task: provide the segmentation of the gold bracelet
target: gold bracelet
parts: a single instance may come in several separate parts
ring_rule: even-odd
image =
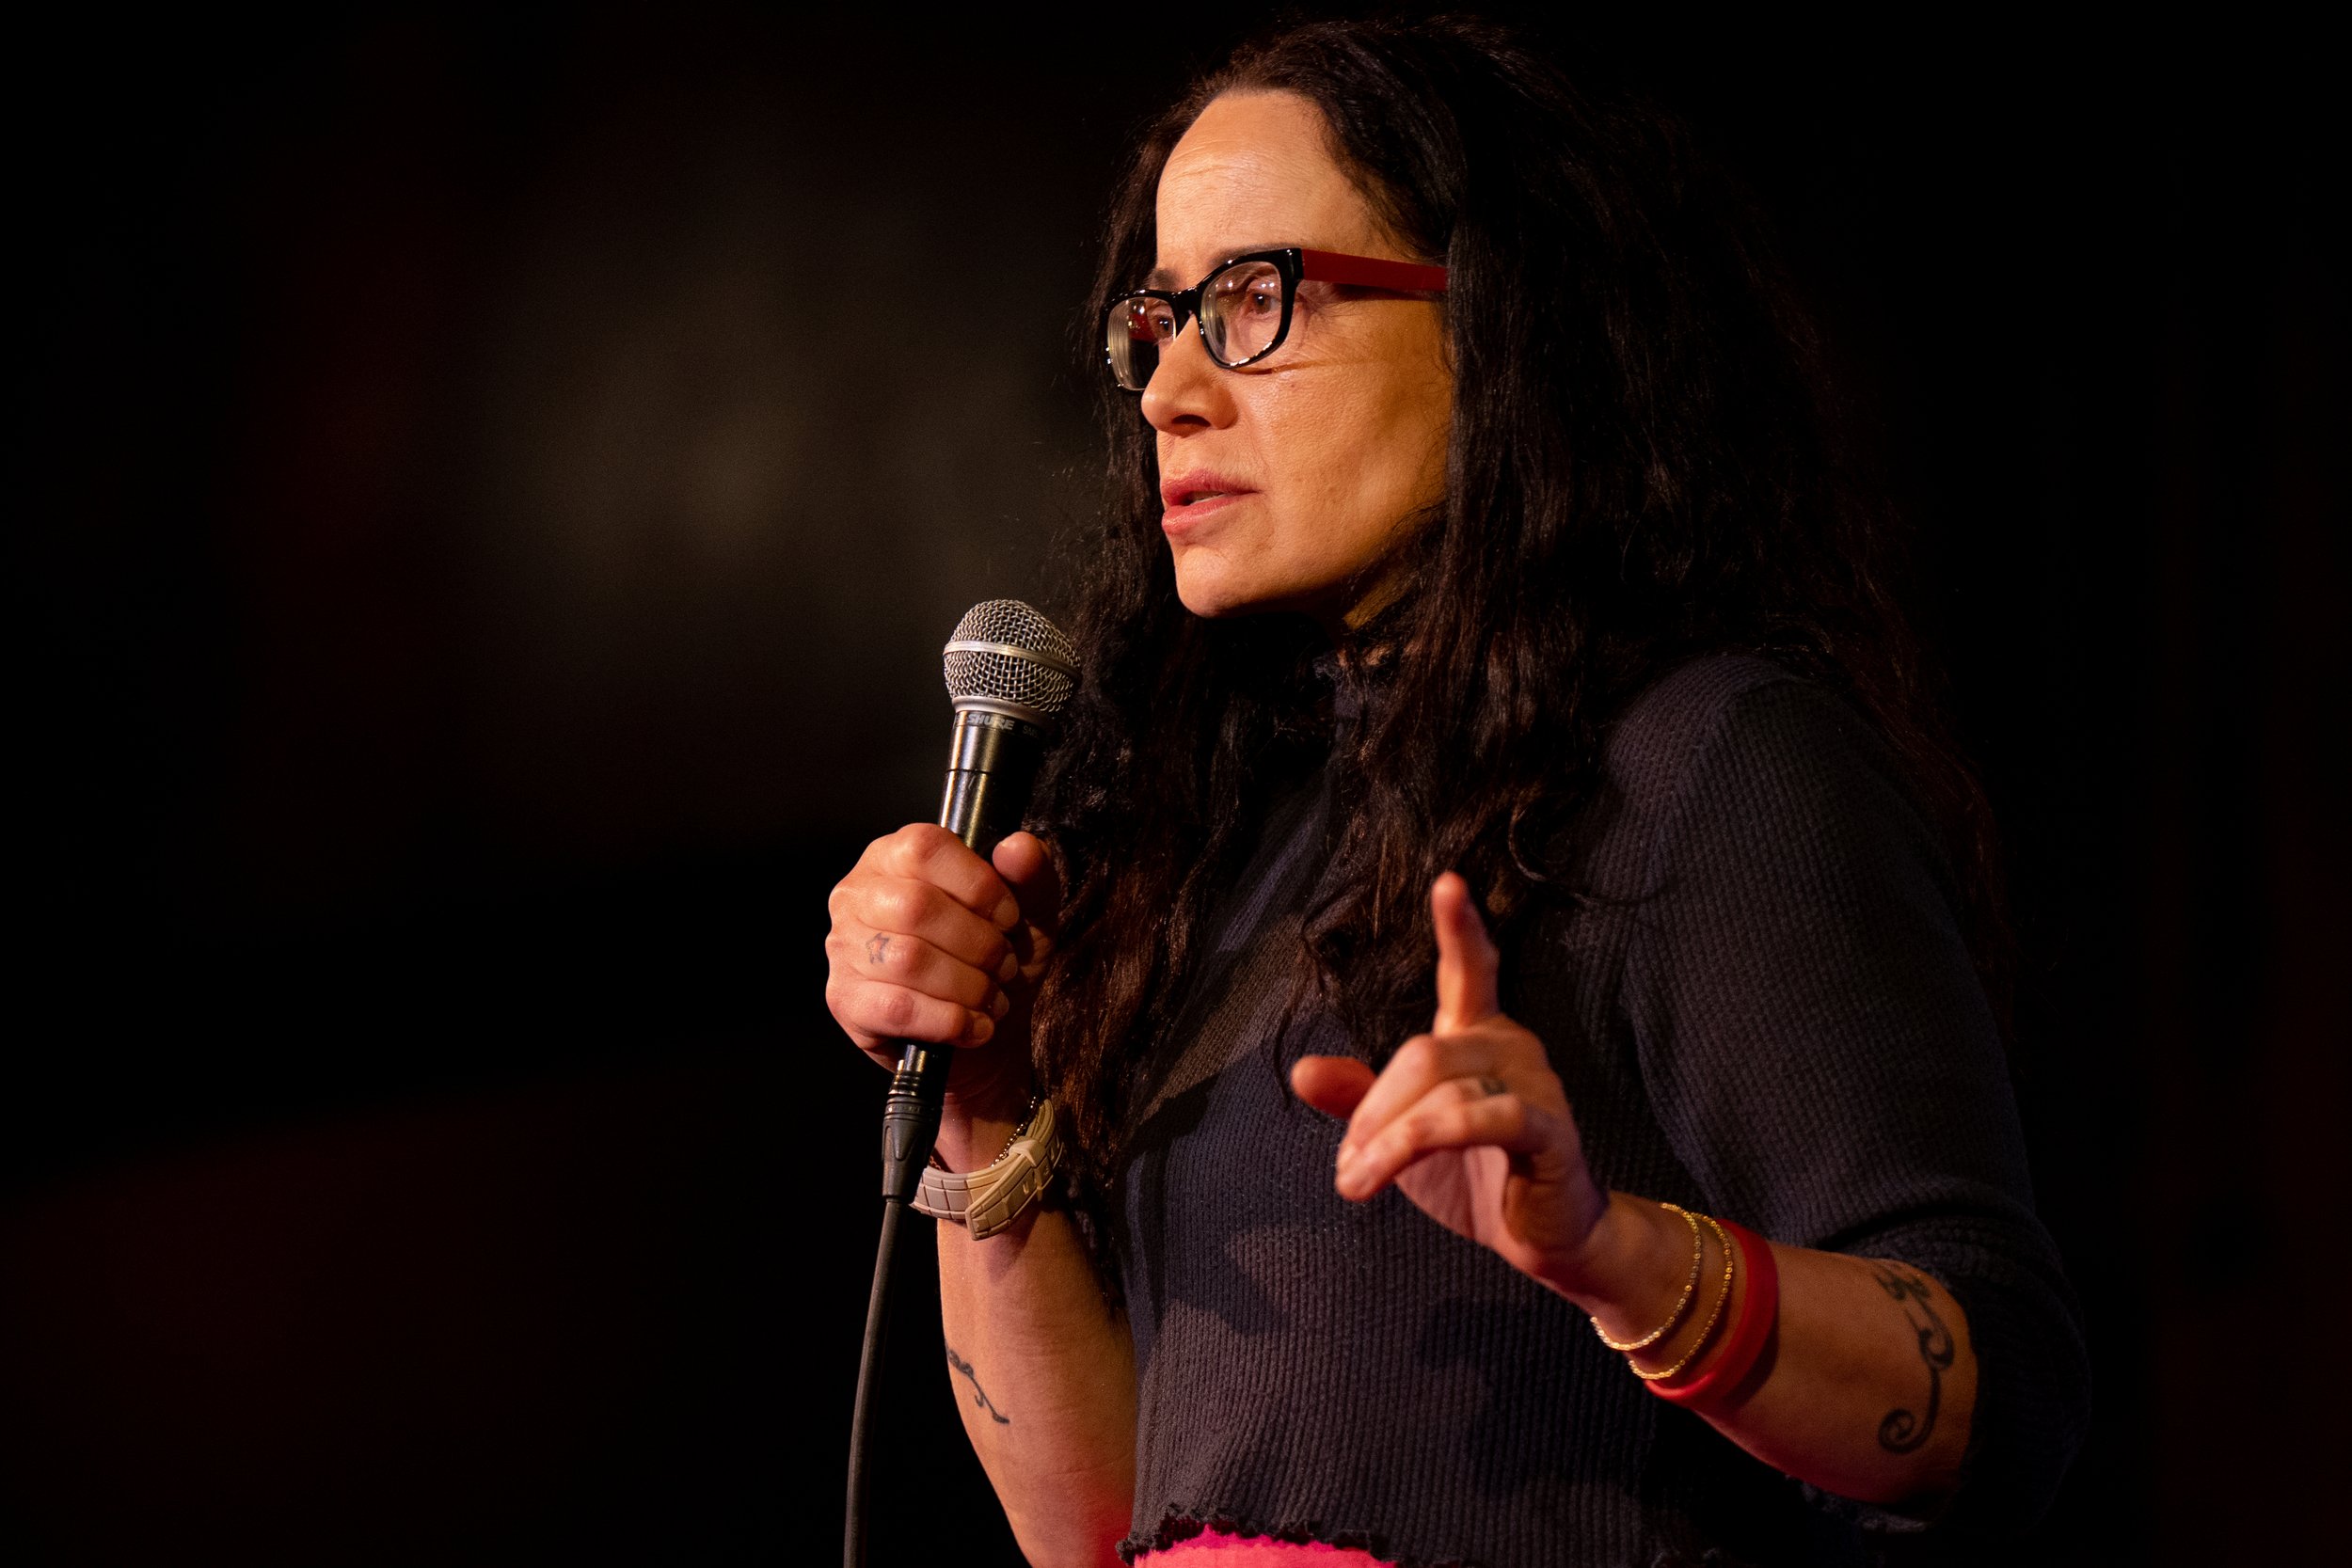
[[[1689,1227],[1693,1245],[1693,1253],[1685,1285],[1668,1318],[1658,1327],[1641,1338],[1621,1342],[1611,1338],[1596,1319],[1593,1323],[1596,1334],[1609,1350],[1622,1354],[1645,1349],[1662,1339],[1681,1322],[1692,1303],[1701,1274],[1704,1243],[1699,1220],[1689,1212],[1672,1203],[1661,1203],[1661,1207],[1682,1217]]]
[[[1725,1254],[1725,1267],[1722,1288],[1692,1347],[1670,1367],[1659,1371],[1647,1371],[1628,1362],[1636,1377],[1647,1382],[1662,1381],[1673,1377],[1686,1369],[1702,1354],[1732,1294],[1739,1258],[1738,1250],[1727,1234],[1713,1217],[1702,1215],[1708,1227],[1713,1229]]]

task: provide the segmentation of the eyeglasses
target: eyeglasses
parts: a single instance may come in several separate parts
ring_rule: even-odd
[[[1190,316],[1213,359],[1228,369],[1238,369],[1266,357],[1282,344],[1290,328],[1298,284],[1308,280],[1404,293],[1443,293],[1447,286],[1447,270],[1441,267],[1294,247],[1250,253],[1224,261],[1196,287],[1183,291],[1141,290],[1113,299],[1104,309],[1104,339],[1108,364],[1118,385],[1127,391],[1141,392]]]

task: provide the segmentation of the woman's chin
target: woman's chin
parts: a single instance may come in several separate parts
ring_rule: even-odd
[[[1176,574],[1178,597],[1190,613],[1208,620],[1250,615],[1266,608],[1263,593],[1252,593],[1252,585],[1235,581],[1232,573],[1218,570],[1216,563],[1179,562]]]
[[[1393,591],[1375,595],[1376,602],[1366,606],[1360,581],[1355,578],[1325,585],[1248,579],[1212,561],[1178,561],[1176,572],[1178,599],[1190,613],[1203,619],[1227,619],[1271,614],[1299,614],[1321,623],[1334,637],[1359,617],[1352,612],[1359,609],[1376,610],[1395,596]]]

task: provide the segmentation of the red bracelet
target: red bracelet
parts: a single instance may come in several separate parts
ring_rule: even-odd
[[[1671,1387],[1656,1381],[1645,1385],[1653,1395],[1685,1407],[1705,1406],[1735,1391],[1755,1367],[1776,1324],[1778,1304],[1778,1273],[1770,1243],[1743,1227],[1725,1220],[1722,1225],[1734,1238],[1748,1276],[1747,1291],[1717,1362],[1687,1384]]]

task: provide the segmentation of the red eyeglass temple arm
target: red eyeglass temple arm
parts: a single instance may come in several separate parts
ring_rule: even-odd
[[[1302,248],[1300,253],[1303,278],[1343,285],[1378,288],[1405,292],[1438,293],[1447,290],[1447,268]]]

